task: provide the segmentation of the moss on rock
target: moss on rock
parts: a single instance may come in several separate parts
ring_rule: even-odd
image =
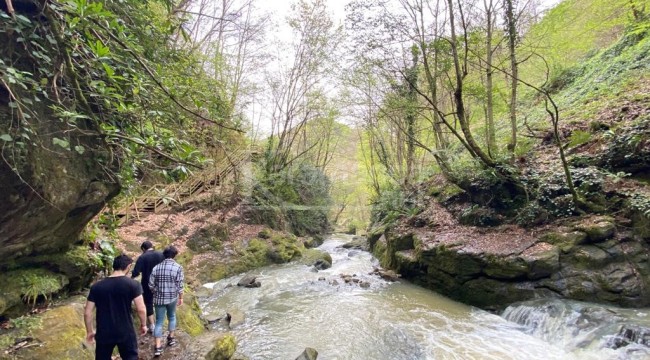
[[[42,346],[23,347],[17,354],[15,358],[25,360],[58,359],[94,360],[94,351],[84,346],[85,336],[85,329],[83,319],[83,298],[79,297],[71,300],[68,304],[56,307],[34,317],[30,317],[32,324],[28,326],[28,331],[24,332],[16,331],[12,337],[30,336]]]
[[[332,264],[332,259],[331,255],[327,252],[322,250],[316,249],[306,249],[302,251],[302,256],[299,262],[308,265],[313,265],[316,261],[320,260],[324,260]]]
[[[237,342],[235,338],[232,334],[225,334],[216,340],[213,349],[207,354],[206,360],[229,360],[235,353],[237,345]]]
[[[181,329],[191,336],[197,336],[204,332],[206,323],[200,318],[201,310],[194,293],[187,285],[184,290],[184,302],[183,306],[178,307],[177,316],[179,329]]]
[[[582,231],[571,231],[569,232],[551,232],[544,235],[540,238],[542,241],[558,246],[563,253],[567,253],[571,251],[575,246],[582,244],[586,241],[587,237],[586,233]]]

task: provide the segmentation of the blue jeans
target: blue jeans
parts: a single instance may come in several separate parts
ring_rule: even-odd
[[[165,305],[155,305],[155,315],[156,321],[154,331],[154,337],[159,338],[163,337],[163,325],[166,316],[169,322],[168,327],[169,331],[174,331],[176,327],[176,312],[177,300],[175,300],[170,303]]]

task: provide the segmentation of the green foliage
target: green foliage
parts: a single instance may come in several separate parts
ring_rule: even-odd
[[[584,144],[588,142],[591,138],[591,133],[586,131],[576,130],[571,135],[569,139],[569,143],[568,146],[571,147],[576,147]]]
[[[637,193],[629,194],[629,207],[633,210],[638,212],[647,219],[650,219],[650,197],[644,194]]]
[[[249,214],[255,221],[267,225],[273,229],[288,230],[299,236],[319,234],[325,232],[330,228],[327,216],[331,205],[330,190],[330,182],[327,176],[320,169],[306,163],[302,163],[283,172],[266,175],[261,175],[261,179],[254,185],[251,197],[252,206],[248,210]]]
[[[209,145],[202,139],[214,139],[214,127],[189,127],[198,119],[219,119],[229,111],[221,93],[214,90],[219,82],[206,74],[202,66],[201,56],[189,49],[174,45],[173,39],[183,34],[182,26],[185,19],[174,14],[169,0],[141,1],[137,0],[94,2],[84,0],[72,0],[61,2],[46,2],[40,15],[19,14],[13,18],[2,12],[0,26],[0,78],[11,94],[8,105],[12,117],[0,126],[0,138],[5,144],[5,151],[11,150],[9,160],[16,166],[35,148],[42,147],[65,153],[74,152],[80,155],[91,153],[123,186],[128,186],[148,172],[161,172],[168,180],[178,180],[187,176],[188,168],[178,162],[200,163],[205,159],[196,146]],[[37,122],[44,117],[53,117],[62,130],[51,135],[38,134]],[[223,120],[216,122],[227,127],[239,126]]]
[[[16,339],[23,338],[32,334],[32,332],[42,326],[42,319],[38,316],[30,316],[26,315],[24,316],[16,317],[9,320],[9,325],[10,331],[5,333],[0,333],[0,349],[4,350],[10,346],[14,345]]]
[[[372,200],[371,220],[373,224],[391,224],[403,217],[415,216],[422,211],[422,207],[421,200],[424,194],[417,192],[413,192],[407,193],[397,187],[390,187],[385,189],[377,196]]]

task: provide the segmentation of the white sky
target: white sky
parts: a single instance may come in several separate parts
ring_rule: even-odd
[[[256,7],[263,12],[271,13],[275,28],[269,32],[270,38],[267,40],[273,40],[286,44],[291,42],[292,33],[289,27],[286,23],[286,19],[289,14],[293,0],[260,0],[256,2]],[[268,112],[268,104],[261,103],[253,104],[245,111],[254,128],[256,128],[253,133],[261,132],[266,134],[270,129],[270,121]],[[345,18],[345,7],[351,0],[326,0],[331,15],[335,25],[343,25]],[[543,9],[551,8],[563,0],[522,0],[525,1],[539,1]]]

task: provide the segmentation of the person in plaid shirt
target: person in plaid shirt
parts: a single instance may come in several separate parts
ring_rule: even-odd
[[[167,338],[167,346],[172,346],[176,344],[174,336],[174,331],[176,327],[176,306],[181,306],[183,302],[183,298],[184,276],[182,267],[174,260],[179,251],[173,246],[169,246],[163,250],[164,260],[153,268],[149,280],[149,288],[152,290],[156,321],[154,330],[155,344],[155,349],[154,356],[158,356],[162,355],[163,349],[162,345],[163,325],[166,316],[168,320],[168,324],[169,334]]]

